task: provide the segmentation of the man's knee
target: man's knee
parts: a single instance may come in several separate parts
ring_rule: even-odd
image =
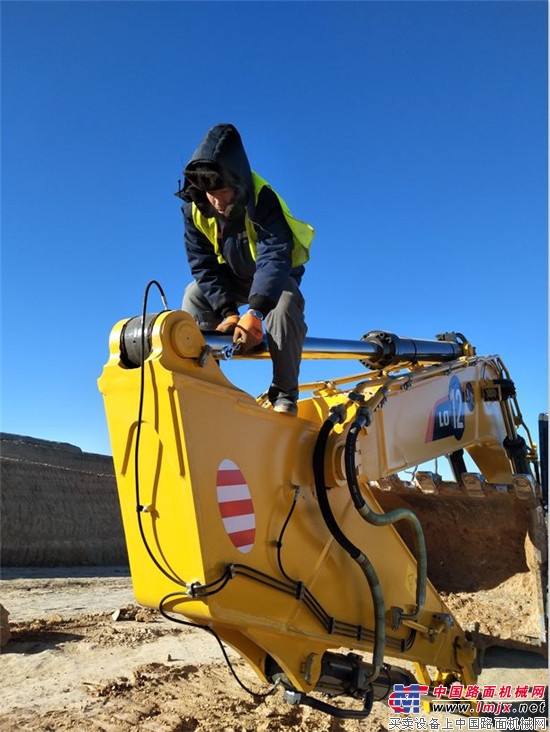
[[[204,297],[199,287],[194,280],[185,288],[182,306],[182,310],[190,314],[202,331],[213,331],[220,324],[221,319],[211,308],[208,302]]]
[[[307,327],[304,316],[304,300],[300,293],[285,291],[276,308],[270,312],[266,319],[266,330],[269,338],[278,349],[284,349],[287,353],[293,349],[300,351],[307,332]]]

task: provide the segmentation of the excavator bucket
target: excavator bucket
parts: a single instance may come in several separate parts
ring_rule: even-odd
[[[426,539],[429,577],[465,630],[478,635],[478,643],[484,647],[498,645],[546,650],[547,531],[543,507],[535,495],[518,497],[514,490],[480,484],[478,477],[465,475],[462,482],[445,482],[436,474],[425,472],[416,475],[411,481],[401,480],[396,476],[381,480],[372,489],[375,498],[385,512],[404,506],[412,510],[419,518]],[[412,538],[405,525],[400,531],[407,545],[412,547]]]
[[[373,332],[357,342],[307,339],[303,358],[359,359],[366,369],[356,376],[302,385],[297,417],[277,414],[267,404],[233,385],[223,374],[223,359],[240,357],[227,337],[204,335],[184,311],[168,311],[119,321],[110,335],[110,357],[98,382],[105,404],[134,591],[138,603],[210,630],[244,657],[262,680],[281,683],[291,703],[307,703],[335,715],[362,717],[397,684],[475,683],[485,645],[502,641],[545,645],[545,527],[535,446],[517,435],[521,420],[512,383],[499,357],[478,357],[462,335],[446,334],[433,341],[405,339],[383,332]],[[456,480],[447,484],[435,474],[416,470],[413,479],[402,480],[403,473],[449,455]],[[341,714],[314,694],[360,699],[364,708]],[[478,468],[466,472],[462,450]],[[268,358],[265,344],[251,357]],[[409,662],[406,667],[388,665],[387,659]]]

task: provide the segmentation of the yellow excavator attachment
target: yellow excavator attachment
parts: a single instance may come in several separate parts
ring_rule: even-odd
[[[314,692],[360,698],[364,707],[347,715],[366,716],[373,701],[387,695],[395,684],[476,683],[483,643],[497,641],[502,607],[479,604],[496,622],[485,625],[461,606],[462,593],[480,592],[491,603],[490,592],[513,577],[532,602],[533,625],[513,631],[523,641],[544,645],[546,640],[543,602],[545,527],[533,445],[518,438],[510,382],[498,357],[480,358],[462,337],[446,336],[436,341],[412,341],[377,332],[357,343],[313,340],[303,357],[356,358],[367,368],[359,376],[304,386],[310,395],[299,400],[297,418],[279,414],[228,381],[221,367],[224,358],[237,357],[227,339],[202,334],[190,316],[180,310],[122,320],[111,331],[109,359],[98,382],[104,397],[135,598],[141,604],[209,629],[246,659],[262,680],[283,683],[289,701],[308,703],[333,713],[331,705],[312,701]],[[462,467],[462,450],[475,460],[480,473],[464,471],[454,483],[444,483],[435,473],[419,472],[410,481],[398,477],[415,466],[450,454],[455,471]],[[402,659],[414,665],[416,676],[386,661]]]

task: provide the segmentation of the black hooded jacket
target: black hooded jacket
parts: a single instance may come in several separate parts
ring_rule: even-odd
[[[288,277],[292,276],[299,284],[304,271],[303,266],[292,268],[293,237],[275,193],[267,187],[262,188],[255,203],[254,187],[250,165],[238,131],[232,124],[219,124],[209,130],[184,170],[185,179],[183,191],[179,195],[184,200],[183,211],[185,227],[184,240],[191,272],[214,311],[222,317],[237,313],[237,303],[243,302],[243,294],[247,299],[250,307],[261,311],[265,315],[276,306]],[[206,197],[206,192],[195,184],[194,171],[205,167],[218,172],[222,181],[236,191],[234,212],[228,220],[218,216]],[[225,263],[219,262],[212,244],[193,222],[192,211],[193,202],[207,218],[217,216],[221,250]],[[249,217],[257,233],[256,262],[252,257],[245,226],[245,214]]]

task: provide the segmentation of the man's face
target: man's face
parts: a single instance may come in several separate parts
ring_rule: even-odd
[[[206,192],[207,199],[214,208],[221,216],[225,216],[227,208],[233,201],[234,197],[234,193],[233,189],[228,187]]]

